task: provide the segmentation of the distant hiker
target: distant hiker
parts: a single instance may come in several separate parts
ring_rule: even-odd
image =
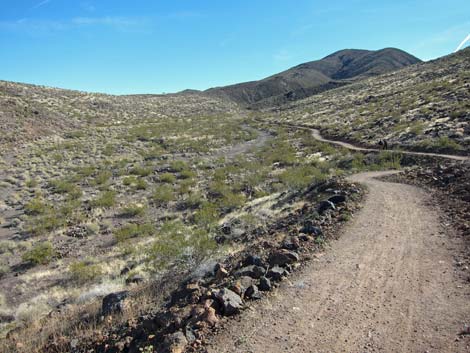
[[[386,140],[384,139],[382,140],[380,140],[378,144],[380,145],[383,150],[387,150],[388,148],[388,144]]]

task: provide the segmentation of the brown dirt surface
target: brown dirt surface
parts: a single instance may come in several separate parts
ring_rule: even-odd
[[[209,352],[387,352],[470,352],[469,335],[459,335],[465,328],[470,316],[469,286],[458,277],[454,266],[454,255],[461,247],[462,238],[453,237],[452,230],[443,226],[440,221],[441,212],[433,202],[431,196],[422,189],[412,186],[380,181],[375,177],[386,176],[387,172],[362,173],[352,177],[352,181],[364,183],[369,189],[363,208],[345,229],[342,235],[322,256],[318,256],[302,272],[294,282],[285,281],[272,296],[241,316],[238,322],[234,320],[208,344]]]

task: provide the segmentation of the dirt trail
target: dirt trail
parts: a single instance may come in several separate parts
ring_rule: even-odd
[[[386,175],[391,172],[373,172],[360,174],[351,177],[351,181],[364,183],[369,189],[363,208],[343,231],[342,236],[331,244],[331,248],[311,262],[292,283],[287,281],[282,284],[273,296],[243,314],[240,322],[232,322],[213,339],[208,349],[212,353],[233,352],[242,353],[311,352],[470,352],[470,341],[468,336],[456,339],[470,318],[470,306],[468,285],[460,282],[453,270],[453,255],[461,245],[458,240],[449,235],[439,222],[439,213],[437,207],[432,206],[430,197],[424,190],[411,186],[379,181],[373,177]]]
[[[297,125],[279,123],[279,124],[299,129],[309,130],[312,131],[312,135],[316,140],[328,143],[347,148],[348,149],[358,151],[380,152],[382,149],[372,148],[368,148],[356,146],[350,143],[328,139],[321,136],[320,131],[316,129],[310,127]],[[409,155],[424,156],[443,158],[461,161],[466,161],[470,160],[470,156],[460,156],[456,155],[442,154],[423,152],[419,152],[399,150],[389,149],[391,151],[398,152]]]

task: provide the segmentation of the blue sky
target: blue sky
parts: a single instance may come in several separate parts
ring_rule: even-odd
[[[217,0],[100,0],[0,0],[0,79],[74,89],[117,94],[174,92],[187,88],[201,89],[263,78],[303,62],[319,59],[335,51],[346,48],[379,49],[386,47],[398,47],[426,60],[451,53],[470,32],[470,0],[387,1],[377,0],[320,1],[306,0],[239,0],[233,1]]]

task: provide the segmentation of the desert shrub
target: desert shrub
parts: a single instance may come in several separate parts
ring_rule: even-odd
[[[213,203],[206,201],[201,201],[201,206],[195,212],[193,216],[194,222],[198,225],[207,228],[211,227],[218,219],[220,215],[217,205]]]
[[[102,185],[108,182],[108,180],[112,177],[112,173],[110,171],[106,170],[102,170],[96,175],[92,182],[93,185]]]
[[[85,133],[84,131],[80,131],[76,130],[78,131],[71,131],[64,134],[65,138],[70,139],[76,139],[78,138],[85,137]]]
[[[146,208],[144,205],[136,204],[131,204],[121,209],[120,214],[121,216],[128,217],[134,217],[143,215],[145,212]]]
[[[88,177],[92,176],[95,172],[96,168],[94,166],[88,165],[90,166],[86,166],[79,168],[76,173],[83,177]]]
[[[91,201],[91,205],[96,208],[100,207],[105,208],[109,208],[115,205],[116,201],[116,192],[111,190],[107,190],[107,191],[102,192],[97,198]]]
[[[112,156],[116,151],[116,146],[115,146],[112,144],[108,144],[104,147],[103,152],[103,154],[106,156]]]
[[[52,260],[55,255],[55,251],[52,244],[49,242],[42,242],[37,244],[27,251],[22,255],[22,261],[29,262],[36,265],[39,264],[47,264]]]
[[[29,221],[26,230],[30,233],[37,236],[46,234],[52,231],[64,226],[66,224],[66,220],[60,212],[58,212],[52,208],[48,208],[46,212],[33,219]]]
[[[180,221],[173,221],[164,223],[155,240],[148,249],[146,254],[147,258],[147,262],[150,270],[158,271],[173,263],[175,263],[185,259],[184,263],[193,265],[215,250],[217,246],[207,230],[201,229],[194,229],[185,225]]]
[[[102,275],[102,267],[98,264],[93,264],[88,261],[78,261],[70,264],[69,267],[69,272],[72,280],[78,283],[84,283],[89,282],[96,279]]]
[[[152,169],[148,167],[138,166],[131,169],[130,172],[133,175],[137,175],[143,177],[145,177],[151,174],[153,171]]]
[[[135,186],[136,190],[143,190],[147,189],[147,183],[144,179],[140,178],[138,179],[137,180]]]
[[[0,243],[0,254],[3,254],[8,252],[12,252],[16,249],[17,245],[15,242],[16,241],[8,240],[1,240]]]
[[[401,161],[402,157],[401,153],[394,152],[390,151],[381,151],[378,156],[379,162],[376,169],[400,169],[401,167]]]
[[[225,212],[229,212],[243,205],[246,201],[246,197],[244,194],[240,193],[236,193],[229,191],[231,192],[225,192],[221,198],[217,201],[218,206]]]
[[[352,164],[352,168],[357,170],[361,170],[364,168],[365,164],[364,162],[365,158],[364,154],[360,153],[355,153],[353,157]]]
[[[175,183],[176,179],[176,178],[173,174],[169,173],[164,173],[160,175],[160,181],[164,183],[168,183],[170,184]]]
[[[321,181],[326,179],[328,175],[322,172],[319,168],[309,165],[303,165],[301,166],[293,167],[288,169],[281,174],[279,176],[280,181],[289,188],[298,190],[306,187],[312,183],[315,182]]]
[[[182,179],[191,179],[197,176],[197,174],[193,171],[188,169],[180,172],[179,177]]]
[[[123,185],[128,186],[135,185],[137,182],[137,178],[134,176],[127,176],[129,177],[124,177],[122,181],[123,183]]]
[[[34,187],[38,186],[38,181],[35,179],[30,179],[26,181],[26,186],[29,188],[36,188]]]
[[[188,169],[188,166],[186,162],[181,160],[176,160],[178,161],[173,161],[170,163],[170,167],[173,172],[181,172]]]
[[[443,136],[436,139],[428,139],[420,142],[418,146],[423,147],[426,149],[435,150],[450,150],[457,151],[462,150],[462,146],[457,142],[456,141],[451,139],[447,136]]]
[[[80,188],[76,185],[66,180],[52,180],[49,185],[54,193],[62,194],[66,194],[71,198],[78,198],[82,195]]]
[[[129,239],[139,237],[148,236],[152,235],[155,231],[155,227],[150,223],[138,224],[131,223],[124,226],[114,231],[113,235],[117,242],[124,242]]]
[[[43,214],[47,211],[48,207],[42,199],[38,197],[36,197],[27,202],[24,206],[24,212],[29,215],[38,215]]]
[[[10,270],[9,266],[8,265],[1,262],[0,263],[0,279],[6,275]]]
[[[175,197],[172,185],[159,185],[161,186],[157,186],[152,194],[152,201],[157,205],[165,205],[174,200],[176,198]]]

